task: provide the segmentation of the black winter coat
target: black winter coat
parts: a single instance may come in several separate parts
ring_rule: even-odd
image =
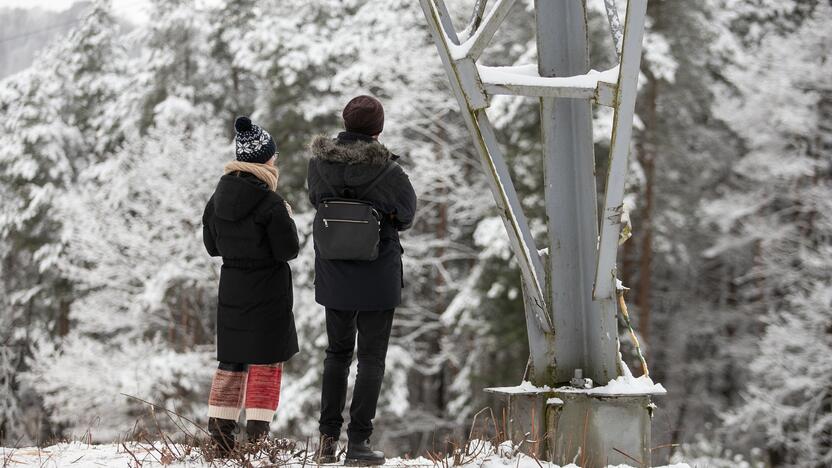
[[[342,310],[371,310],[392,309],[400,304],[403,285],[402,250],[398,232],[410,228],[414,220],[417,199],[414,190],[404,170],[398,164],[365,196],[383,216],[380,235],[379,256],[373,261],[322,260],[316,254],[315,267],[315,285],[316,301],[325,307]],[[353,197],[364,189],[384,168],[387,162],[399,158],[381,144],[369,137],[355,133],[343,132],[335,140],[320,135],[312,141],[310,148],[313,156],[309,163],[308,178],[309,200],[316,209],[323,199],[335,196]],[[323,176],[341,194],[333,194],[321,178]]]
[[[213,195],[208,202],[203,215],[203,240],[209,255],[223,257],[218,295],[217,328],[217,360],[225,362],[256,364],[263,364],[286,361],[299,351],[293,313],[293,288],[291,271],[287,262],[298,255],[299,245],[296,227],[281,197],[253,175],[245,172],[235,172],[222,176]]]

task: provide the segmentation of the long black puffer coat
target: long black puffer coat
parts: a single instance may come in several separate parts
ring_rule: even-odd
[[[203,215],[203,240],[209,255],[223,257],[218,296],[217,329],[217,360],[225,362],[255,364],[265,364],[285,361],[299,351],[293,313],[293,288],[291,271],[287,262],[298,256],[299,244],[296,227],[281,196],[270,190],[266,184],[250,173],[234,172],[222,176],[213,195],[208,202]]]
[[[379,310],[396,308],[401,302],[401,291],[404,285],[402,263],[403,250],[397,233],[410,228],[414,220],[417,198],[408,177],[400,165],[396,164],[365,197],[383,216],[380,234],[379,256],[373,261],[322,260],[316,254],[315,269],[315,283],[316,301],[325,307],[342,310]],[[309,200],[316,209],[322,200],[329,197],[361,193],[384,168],[387,162],[399,158],[371,137],[343,131],[335,140],[321,136],[314,138],[310,146],[312,157],[308,170]],[[341,194],[332,194],[322,176]]]

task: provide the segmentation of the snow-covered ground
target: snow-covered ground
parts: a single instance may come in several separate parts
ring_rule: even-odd
[[[92,445],[80,442],[69,442],[42,448],[33,447],[13,449],[9,448],[0,448],[0,464],[3,468],[35,466],[45,468],[63,467],[82,468],[117,467],[159,467],[180,468],[238,466],[238,463],[216,461],[212,464],[204,461],[196,450],[187,451],[181,446],[172,446],[174,451],[180,451],[180,454],[168,454],[159,444],[159,451],[148,444],[129,443],[125,446],[113,444]],[[469,468],[579,468],[574,464],[560,466],[545,462],[540,462],[523,454],[511,455],[502,450],[492,450],[486,442],[486,449],[462,460],[460,467]],[[442,467],[443,463],[435,463],[429,459],[421,457],[413,459],[390,458],[384,466],[413,468],[422,467]],[[271,463],[266,456],[251,458],[252,467],[281,466],[293,467],[314,466],[310,461],[298,457],[288,458],[276,465]],[[665,466],[664,468],[691,468],[686,463]],[[610,468],[629,468],[628,465],[610,465]],[[453,460],[448,459],[446,467],[455,466]]]

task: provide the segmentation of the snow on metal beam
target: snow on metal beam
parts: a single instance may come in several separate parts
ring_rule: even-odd
[[[499,0],[497,4],[492,7],[480,26],[476,31],[472,31],[470,39],[455,48],[452,48],[452,57],[457,60],[464,57],[469,57],[476,61],[490,42],[500,25],[509,13],[516,0]]]
[[[624,39],[617,90],[616,103],[611,141],[609,171],[606,184],[604,209],[602,215],[602,226],[600,238],[593,295],[595,299],[613,297],[617,251],[621,225],[626,174],[637,91],[637,84],[640,68],[643,35],[644,31],[647,0],[629,0],[625,21]]]
[[[471,18],[465,29],[459,33],[460,42],[463,42],[470,38],[473,33],[478,29],[482,21],[487,3],[487,0],[477,0],[474,6]]]
[[[607,18],[610,26],[611,35],[615,49],[619,57],[621,56],[623,45],[623,40],[624,34],[622,30],[621,24],[615,0],[605,0],[605,6]]]
[[[452,19],[443,0],[433,0],[435,3],[436,10],[441,28],[445,36],[450,40],[449,47],[457,46],[461,43],[453,25]]]
[[[538,97],[572,98],[593,99],[602,95],[598,90],[602,83],[612,86],[618,81],[618,66],[602,72],[591,70],[588,74],[566,77],[541,77],[538,72],[537,65],[528,65],[505,67],[496,67],[477,65],[479,75],[486,93],[490,95],[505,94]],[[611,100],[603,94],[605,102]]]

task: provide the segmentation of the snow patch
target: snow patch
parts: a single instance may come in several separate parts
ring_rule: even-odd
[[[75,468],[99,468],[103,466],[128,466],[138,460],[146,467],[159,467],[159,453],[147,444],[127,443],[128,452],[123,446],[115,444],[90,445],[82,442],[69,442],[42,448],[33,447],[12,449],[0,447],[0,459],[7,460],[15,467],[36,467],[52,468],[68,466]],[[478,454],[465,463],[457,466],[461,468],[579,468],[576,464],[558,465],[544,461],[540,461],[519,452],[519,447],[508,441],[502,443],[497,447],[493,447],[488,441],[471,441],[472,446]],[[190,468],[214,466],[203,462],[198,450],[191,450],[184,460],[165,460],[166,468]],[[412,459],[388,458],[384,467],[432,467],[444,465],[422,457]],[[282,466],[289,467],[310,466],[310,461],[295,457],[287,460]],[[251,461],[252,468],[273,466],[267,457],[255,457]],[[679,463],[659,468],[690,468],[689,464]],[[173,443],[170,447],[175,451],[185,454],[185,447]],[[623,465],[609,465],[608,468],[631,468],[631,466]],[[450,458],[444,466],[453,466],[453,462]]]
[[[555,391],[569,393],[582,393],[592,395],[662,395],[667,393],[665,388],[660,383],[654,383],[649,376],[643,375],[639,377],[634,377],[631,375],[623,375],[611,381],[606,385],[589,389],[580,389],[572,387],[560,387]]]
[[[545,386],[539,387],[527,381],[523,381],[520,385],[505,387],[496,387],[488,389],[490,391],[495,393],[512,394],[531,394],[552,392],[554,391],[551,387]]]
[[[662,395],[667,393],[665,388],[660,383],[654,383],[649,376],[634,377],[625,366],[624,375],[610,381],[607,385],[586,389],[569,386],[559,387],[555,389],[547,386],[538,387],[527,380],[516,386],[488,388],[488,392],[516,395],[550,393],[578,393],[592,395]],[[548,404],[561,404],[563,403],[552,402]],[[560,400],[555,397],[548,400]]]

